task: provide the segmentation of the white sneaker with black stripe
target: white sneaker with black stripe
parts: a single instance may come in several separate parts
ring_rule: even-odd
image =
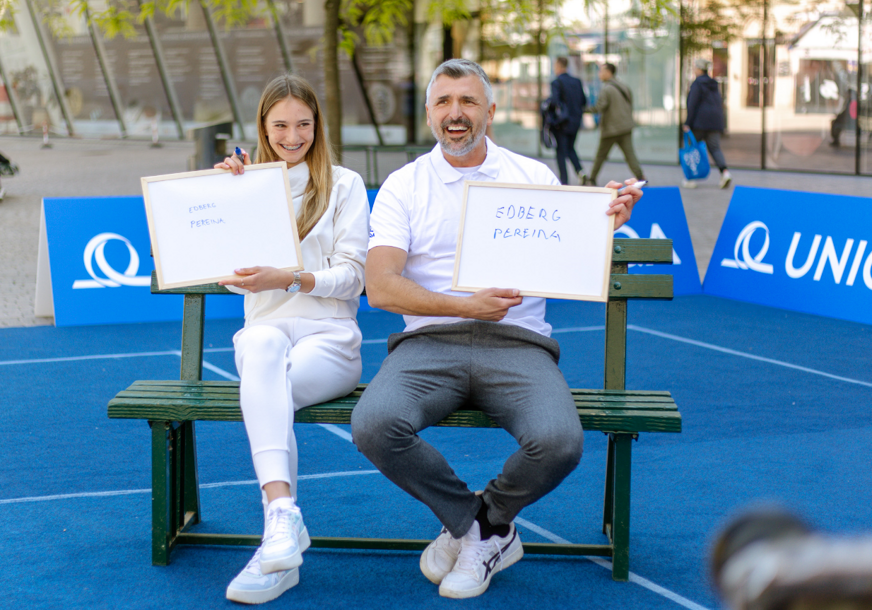
[[[444,597],[461,599],[478,596],[487,590],[491,579],[494,574],[511,566],[523,557],[523,548],[514,523],[510,524],[509,532],[506,537],[493,536],[486,540],[481,540],[479,523],[474,521],[469,531],[461,539],[461,549],[453,569],[443,579],[439,588],[439,594]]]
[[[233,579],[227,588],[226,593],[227,599],[237,602],[249,604],[262,604],[279,597],[282,593],[298,584],[299,580],[299,569],[297,568],[265,574],[261,571],[260,564],[262,547],[259,547],[244,569]]]
[[[434,541],[430,543],[421,555],[420,564],[421,571],[432,583],[439,585],[445,577],[454,567],[461,548],[461,540],[453,537],[447,529],[443,527],[441,533]]]

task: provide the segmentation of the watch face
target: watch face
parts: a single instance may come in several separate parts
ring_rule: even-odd
[[[298,292],[301,288],[301,278],[299,274],[295,272],[294,275],[294,280],[291,284],[286,290],[287,292],[292,294]]]

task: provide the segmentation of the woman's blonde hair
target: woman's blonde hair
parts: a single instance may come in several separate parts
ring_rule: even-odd
[[[315,91],[305,79],[291,74],[286,74],[272,80],[266,87],[261,97],[258,108],[258,143],[256,163],[272,162],[281,160],[268,141],[265,123],[268,112],[276,103],[288,98],[294,98],[306,104],[312,111],[314,118],[314,140],[305,158],[309,171],[309,179],[301,208],[297,216],[297,221],[300,241],[304,239],[321,218],[327,209],[333,184],[332,160],[333,156],[321,110]]]

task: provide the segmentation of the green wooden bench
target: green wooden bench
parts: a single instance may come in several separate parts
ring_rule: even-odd
[[[214,534],[190,531],[201,519],[194,421],[242,421],[237,381],[201,381],[205,294],[227,294],[225,288],[215,285],[159,291],[153,281],[152,292],[185,294],[182,340],[181,380],[165,381],[136,381],[109,402],[108,417],[147,420],[151,429],[152,455],[152,560],[155,565],[168,565],[172,549],[180,544],[240,545],[258,546],[262,536]],[[607,544],[566,544],[524,543],[525,553],[611,556],[614,580],[628,581],[631,465],[631,443],[643,432],[681,432],[681,417],[669,391],[625,391],[627,298],[672,299],[672,275],[627,275],[628,263],[672,263],[672,240],[615,239],[609,301],[606,307],[605,389],[573,389],[573,393],[584,430],[600,430],[608,435],[603,528]],[[349,424],[352,410],[366,386],[362,383],[354,392],[344,398],[302,409],[295,414],[295,423]],[[431,541],[419,540],[312,537],[312,546],[325,548],[422,550]],[[495,427],[490,419],[471,405],[440,422],[440,426],[469,427]]]

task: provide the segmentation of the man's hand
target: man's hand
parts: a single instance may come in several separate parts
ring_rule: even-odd
[[[632,210],[634,206],[643,195],[641,188],[626,188],[621,195],[611,201],[610,206],[606,213],[608,215],[615,215],[615,231],[630,219]],[[615,181],[610,181],[604,188],[617,189],[635,184],[637,179],[628,179],[622,184]]]
[[[470,296],[454,296],[430,291],[402,275],[407,256],[406,251],[395,247],[379,246],[369,250],[366,263],[366,281],[368,301],[371,306],[404,315],[442,317],[456,317],[489,321],[500,321],[507,315],[509,308],[519,305],[523,300],[517,289],[506,289],[490,288],[478,291]]]
[[[487,321],[500,321],[506,316],[510,308],[521,304],[523,300],[517,289],[510,289],[488,288],[475,293],[470,297],[464,299],[464,304],[468,309],[461,317]]]
[[[683,125],[682,128],[685,133],[690,131],[690,129],[688,125]]]

